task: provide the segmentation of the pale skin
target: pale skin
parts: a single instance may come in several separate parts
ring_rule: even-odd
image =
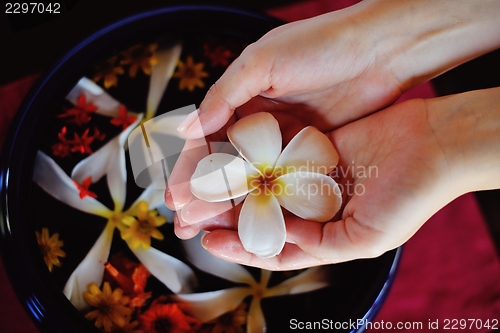
[[[336,179],[340,184],[361,184],[364,190],[362,195],[345,196],[341,215],[326,223],[306,221],[290,215],[286,217],[288,243],[277,257],[262,259],[244,251],[235,230],[238,208],[215,217],[210,215],[210,208],[202,211],[208,217],[196,225],[187,225],[182,217],[190,214],[176,214],[175,231],[180,238],[192,238],[200,229],[211,230],[202,240],[205,248],[215,255],[231,261],[274,270],[293,269],[377,256],[404,243],[438,210],[458,196],[471,191],[500,188],[500,104],[500,88],[486,90],[426,100],[413,100],[387,107],[408,89],[468,60],[500,47],[499,23],[500,1],[483,1],[371,0],[342,10],[277,28],[247,48],[210,90],[200,106],[199,118],[203,127],[190,126],[190,116],[178,130],[189,139],[217,132],[229,121],[234,121],[234,110],[258,95],[274,100],[278,103],[258,98],[238,110],[236,118],[255,111],[277,112],[284,137],[290,137],[305,125],[314,125],[327,134],[340,155],[339,167],[351,165],[377,168],[377,176]],[[167,192],[166,201],[168,206],[182,210],[193,199],[185,188],[182,196]],[[184,177],[190,168],[175,168],[171,181]],[[295,104],[291,108],[282,102]]]

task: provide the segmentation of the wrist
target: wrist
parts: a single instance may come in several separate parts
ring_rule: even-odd
[[[474,191],[500,188],[500,155],[499,151],[500,143],[500,88],[493,88],[427,100],[429,122],[434,131],[436,140],[442,149],[447,163],[449,175],[458,194]]]
[[[395,75],[404,90],[411,88],[467,61],[500,47],[500,22],[498,14],[500,10],[500,0],[484,0],[480,1],[472,0],[443,0],[439,1],[429,0],[372,0],[359,3],[358,14],[353,16],[356,25],[363,26],[370,36],[377,59],[376,66],[384,66],[379,59],[385,60],[386,69]]]

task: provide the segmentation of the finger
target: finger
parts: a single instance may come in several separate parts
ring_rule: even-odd
[[[178,238],[183,239],[183,240],[190,239],[194,237],[198,234],[201,229],[197,228],[194,226],[185,224],[180,221],[179,213],[175,213],[174,218],[174,232]]]
[[[214,204],[199,200],[195,200],[186,205],[182,210],[177,212],[174,216],[174,233],[181,239],[189,239],[197,235],[200,230],[210,231],[216,229],[227,229],[236,230],[237,226],[237,217],[241,209],[241,205],[238,205],[234,208],[229,209],[218,214],[213,214],[214,210],[209,206]],[[192,220],[187,221],[182,217],[186,216]],[[197,218],[197,222],[194,222],[193,218]],[[185,210],[189,210],[186,214]]]
[[[216,202],[212,203],[195,199],[185,206],[180,213],[181,217],[181,222],[187,225],[196,225],[205,230],[209,230],[217,228],[229,228],[236,229],[237,224],[235,216],[239,216],[239,212],[241,209],[241,205],[235,206],[232,200],[221,202]]]
[[[234,112],[236,108],[247,102],[253,97],[270,88],[270,73],[274,56],[266,55],[262,48],[255,44],[246,48],[240,56],[229,66],[225,72],[209,90],[201,104],[199,109],[188,116],[185,121],[180,124],[178,129],[180,133],[188,139],[199,138],[214,133],[223,127]]]
[[[168,181],[168,190],[165,195],[165,200],[168,207],[173,210],[180,210],[191,201],[192,197],[190,186],[190,180],[199,161],[209,153],[207,144],[204,139],[197,139],[195,140],[187,140],[179,157],[175,164]]]
[[[223,259],[245,265],[257,267],[270,270],[290,270],[299,269],[326,264],[331,262],[318,259],[309,255],[303,251],[297,246],[293,244],[287,243],[280,254],[271,258],[261,258],[246,251],[241,244],[237,231],[227,230],[215,230],[204,235],[202,239],[202,244],[209,252],[218,257]]]
[[[380,255],[386,251],[382,251],[379,240],[382,236],[380,232],[368,226],[360,224],[353,217],[349,217],[344,220],[324,223],[309,221],[294,217],[287,219],[287,237],[305,252],[312,256],[321,260],[336,262],[342,262],[362,258],[372,258]]]
[[[166,184],[166,187],[164,197],[165,205],[171,210],[175,210],[175,205],[173,201],[172,195],[168,186],[168,184]]]

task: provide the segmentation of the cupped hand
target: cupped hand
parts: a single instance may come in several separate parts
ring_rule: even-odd
[[[339,153],[340,161],[333,175],[341,187],[345,204],[339,220],[325,223],[308,221],[289,215],[285,217],[287,228],[287,243],[281,253],[273,258],[263,259],[247,252],[243,249],[236,230],[239,209],[227,211],[217,217],[208,219],[196,226],[181,226],[177,217],[176,232],[185,236],[201,227],[212,231],[203,237],[203,247],[216,256],[243,264],[274,270],[294,269],[361,258],[375,257],[402,244],[413,235],[426,220],[458,194],[459,190],[455,185],[455,174],[447,163],[446,156],[435,133],[436,129],[430,124],[426,100],[412,100],[391,107],[329,133],[329,137]],[[225,229],[219,228],[222,223]]]
[[[208,92],[199,109],[201,128],[192,123],[194,116],[180,126],[181,133],[188,138],[198,138],[218,131],[230,118],[236,109],[257,95],[285,102],[302,105],[302,113],[319,113],[318,121],[312,125],[323,131],[331,130],[382,108],[395,101],[410,84],[396,68],[389,50],[384,47],[391,43],[379,43],[386,35],[388,22],[381,16],[377,25],[369,26],[367,18],[375,16],[377,5],[361,3],[348,8],[309,19],[287,24],[274,29],[246,48]]]

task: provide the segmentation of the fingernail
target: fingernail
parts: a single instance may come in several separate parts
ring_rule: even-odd
[[[207,243],[205,239],[206,237],[209,233],[210,232],[206,231],[205,232],[202,236],[200,241],[203,248],[207,250],[208,243]]]
[[[182,133],[186,131],[196,120],[198,117],[198,115],[199,109],[196,110],[188,114],[186,118],[178,125],[177,130],[178,132]]]

